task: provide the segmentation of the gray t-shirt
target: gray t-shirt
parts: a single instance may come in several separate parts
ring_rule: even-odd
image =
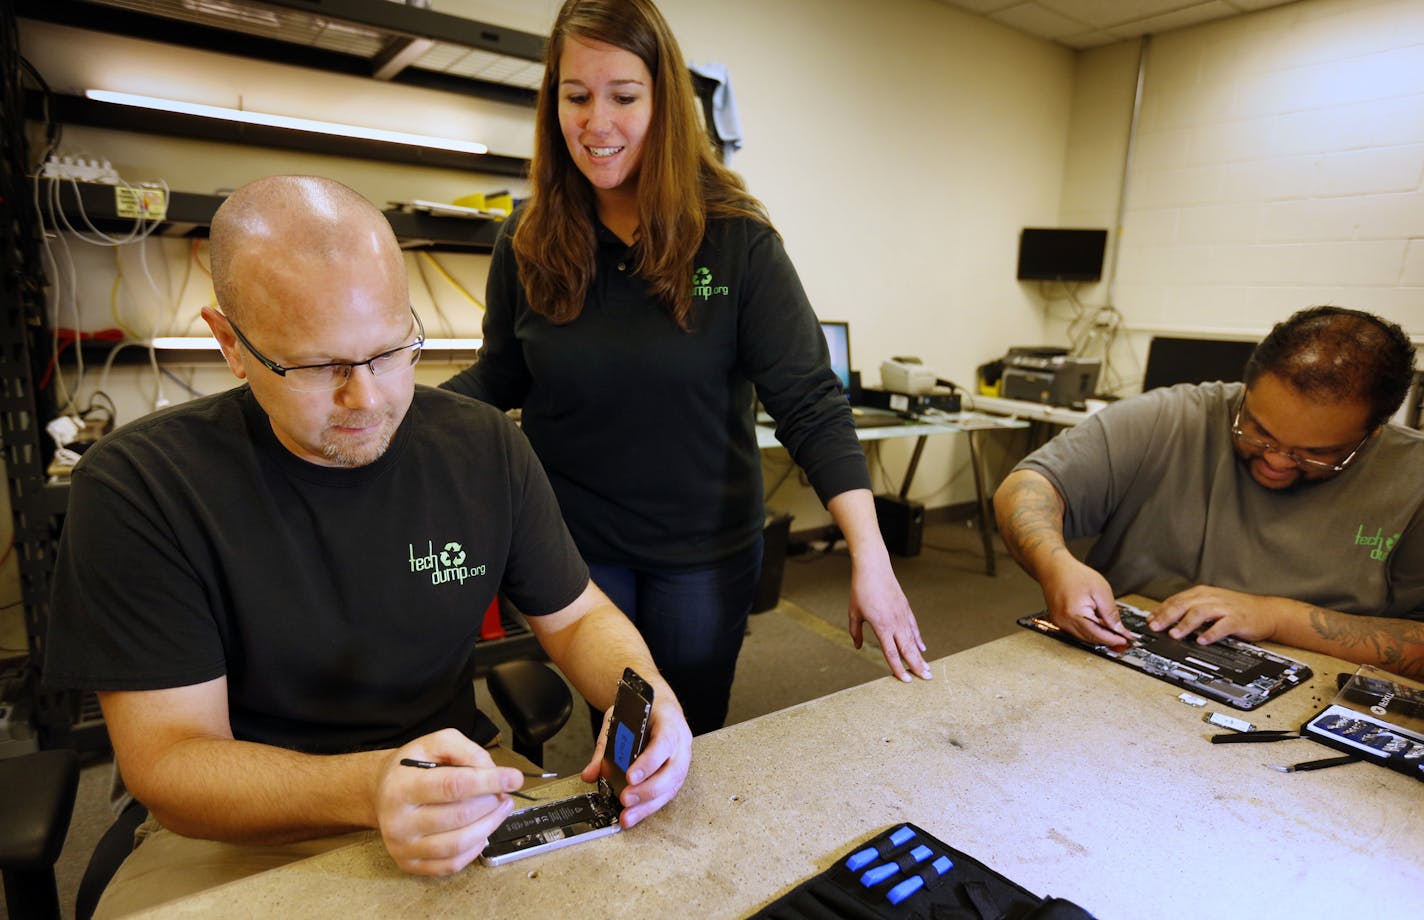
[[[1333,478],[1295,491],[1275,492],[1259,486],[1233,451],[1229,425],[1242,384],[1207,383],[1154,390],[1110,406],[1074,428],[1065,430],[1017,466],[1046,475],[1066,500],[1065,537],[1099,536],[1084,561],[1105,576],[1116,594],[1139,593],[1160,599],[1198,583],[1267,596],[1288,597],[1339,611],[1424,620],[1424,433],[1389,425],[1367,443],[1349,469]]]

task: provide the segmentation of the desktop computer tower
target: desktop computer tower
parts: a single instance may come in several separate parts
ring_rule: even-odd
[[[920,553],[925,510],[923,503],[887,494],[874,495],[876,513],[884,541],[890,553],[904,557],[915,557]]]

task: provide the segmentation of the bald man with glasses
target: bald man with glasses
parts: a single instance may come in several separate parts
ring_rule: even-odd
[[[1208,383],[1155,390],[1114,404],[1059,435],[1020,463],[997,490],[994,501],[999,527],[1010,553],[1042,587],[1049,616],[1064,630],[1084,641],[1122,649],[1127,643],[1113,597],[1136,593],[1163,600],[1148,624],[1179,639],[1201,629],[1198,641],[1206,645],[1228,636],[1273,641],[1378,666],[1402,675],[1424,677],[1424,433],[1388,423],[1402,404],[1413,376],[1414,346],[1399,326],[1363,311],[1315,306],[1275,326],[1249,359],[1242,383]],[[1067,540],[1097,537],[1082,562],[1067,548]]]
[[[123,914],[360,839],[351,833],[377,829],[395,864],[409,873],[441,876],[464,869],[511,810],[528,763],[498,746],[494,725],[474,707],[473,673],[482,614],[501,590],[520,607],[545,651],[592,704],[607,711],[625,666],[655,687],[650,744],[631,766],[621,822],[630,827],[675,796],[689,767],[691,735],[676,698],[658,672],[639,633],[591,582],[542,469],[521,432],[498,409],[414,381],[425,329],[409,303],[404,258],[383,215],[351,189],[321,178],[276,176],[239,188],[217,211],[210,230],[216,308],[202,312],[241,386],[134,421],[92,446],[75,468],[58,561],[44,677],[49,686],[97,691],[122,777],[151,817],[99,904],[98,916]],[[403,759],[457,766],[459,770],[409,769]]]

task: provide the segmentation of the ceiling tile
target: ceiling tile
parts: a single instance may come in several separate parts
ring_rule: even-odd
[[[1091,25],[1049,10],[1035,2],[1023,4],[992,14],[989,18],[1015,29],[1046,38],[1054,39],[1071,34],[1080,34]]]
[[[1283,5],[1294,2],[1296,0],[1228,0],[1228,5],[1239,10],[1246,12],[1256,11]]]
[[[1235,14],[1234,10],[1219,0],[1211,0],[1190,7],[1156,16],[1140,19],[1127,24],[1135,35],[1150,33],[1155,34],[1229,17]]]
[[[1287,4],[1297,0],[1019,0],[938,0],[944,4],[991,19],[1016,30],[1050,40],[1071,48],[1082,49],[1140,36],[1147,33],[1159,33]]]
[[[1014,6],[1024,5],[1027,0],[941,0],[944,4],[978,14],[986,15],[1004,10]]]
[[[1076,50],[1083,50],[1113,43],[1123,40],[1120,36],[1107,32],[1095,30],[1073,35],[1060,36],[1055,40],[1059,43]]]
[[[1195,0],[1038,0],[1039,4],[1046,8],[1099,30],[1106,29],[1136,20],[1171,12],[1190,4]]]

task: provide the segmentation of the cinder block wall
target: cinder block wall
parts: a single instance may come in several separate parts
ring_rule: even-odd
[[[1157,37],[1148,46],[1144,90],[1133,158],[1127,177],[1125,214],[1113,301],[1125,317],[1133,353],[1115,352],[1115,360],[1126,367],[1144,355],[1150,333],[1257,336],[1295,309],[1320,302],[1354,306],[1382,313],[1424,336],[1424,5],[1414,0],[1306,0],[1291,5]],[[1117,71],[1120,80],[1079,80],[1074,122],[1106,110],[1129,114],[1131,97],[1121,89],[1135,74],[1138,57],[1119,46],[1086,53],[1078,61],[1081,72]],[[1122,170],[1122,157],[1070,157],[1065,182],[1065,224],[1081,216],[1111,219],[1115,197],[1075,198],[1073,189],[1107,189]],[[1090,302],[1107,302],[1107,283],[1088,293]]]

